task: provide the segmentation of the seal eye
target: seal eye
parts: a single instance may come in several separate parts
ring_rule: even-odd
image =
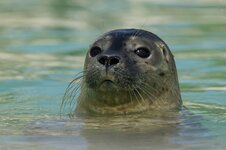
[[[90,51],[90,56],[93,57],[94,57],[100,53],[102,52],[100,51],[102,51],[100,47],[94,46],[96,47],[92,47]]]
[[[146,58],[150,56],[150,52],[147,48],[143,47],[141,47],[139,48],[134,51],[136,55],[137,54],[139,57],[143,58]]]

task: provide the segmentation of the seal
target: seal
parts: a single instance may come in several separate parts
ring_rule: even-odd
[[[87,53],[84,66],[84,70],[70,84],[67,89],[62,103],[63,105],[67,102],[76,107],[72,109],[73,114],[79,113],[102,114],[125,114],[145,112],[155,110],[159,111],[162,110],[180,110],[182,103],[176,67],[173,55],[165,42],[156,35],[148,31],[137,29],[117,29],[108,32],[99,37],[90,47]]]

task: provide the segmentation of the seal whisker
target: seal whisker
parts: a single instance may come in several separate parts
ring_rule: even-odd
[[[63,113],[63,112],[66,108],[66,107],[69,102],[69,106],[71,106],[71,102],[73,101],[74,97],[75,97],[80,93],[76,92],[80,89],[80,85],[82,82],[81,78],[82,79],[81,77],[79,80],[78,78],[79,82],[77,82],[77,85],[70,83],[68,87],[68,89],[66,89],[66,91],[63,97],[63,98],[60,110],[61,110],[61,113]],[[71,81],[74,82],[75,82],[75,80]]]
[[[140,96],[139,93],[135,87],[133,91],[136,96],[137,102],[141,105],[143,105],[142,101],[141,103],[142,98],[141,101],[139,98]],[[139,97],[138,97],[138,96],[139,96]]]
[[[153,95],[156,101],[157,100],[162,101],[162,102],[164,105],[165,101],[163,101],[164,100],[160,97],[155,96]],[[151,88],[152,90],[156,90],[152,87],[150,85],[149,88]],[[157,94],[162,94],[159,92],[157,92]],[[143,86],[148,86],[148,85],[143,84],[145,85]]]
[[[141,104],[138,98],[134,88],[131,87],[131,92],[134,96],[136,101],[137,101],[138,104]]]
[[[145,89],[146,89],[146,91],[150,93],[151,92],[155,94],[156,95],[160,94],[159,93],[159,91],[153,87],[149,85],[144,82],[141,83],[143,84],[139,84],[139,86]]]
[[[72,116],[73,116],[75,110],[75,106],[78,105],[82,104],[81,103],[81,99],[80,101],[79,98],[75,99],[75,96],[72,101],[71,105],[70,109],[71,108],[69,113],[71,117]],[[81,87],[80,88],[81,91],[85,91],[88,92],[86,87],[83,86]],[[77,97],[82,96],[86,96],[86,97],[89,95],[80,95]]]
[[[132,37],[141,36],[142,36],[142,32],[144,31],[140,30],[137,30],[133,33]]]
[[[128,88],[129,90],[128,91],[131,104],[133,103],[132,98],[130,85]]]
[[[158,90],[144,82],[143,81],[141,85],[140,85],[143,89],[144,87],[149,94],[151,90],[153,94],[153,92],[157,95],[161,93],[158,91]]]
[[[74,89],[71,93],[72,93],[70,96],[70,104],[69,104],[71,108],[72,108],[75,102],[76,102],[76,98],[78,95],[78,91],[81,90],[81,86],[79,85],[75,88]],[[74,94],[73,95],[73,93],[74,93]]]
[[[155,101],[156,97],[153,95],[143,87],[139,87],[144,94],[149,98],[148,101],[149,99],[152,103],[154,99]]]
[[[79,87],[77,80],[76,81],[77,83],[76,84],[74,83],[75,81],[74,79],[69,85],[66,90],[65,94],[64,94],[62,103],[63,105],[66,99],[67,101],[68,96],[70,98],[72,94],[73,94],[75,89],[78,87]],[[80,80],[79,78],[78,80]]]
[[[72,103],[74,102],[72,101],[76,101],[75,99],[79,94],[78,90],[79,91],[80,90],[82,82],[83,79],[86,74],[87,71],[85,70],[83,71],[82,71],[76,74],[74,79],[70,82],[65,91],[62,101],[60,109],[60,114],[62,114],[66,109],[66,107],[69,107],[70,111],[68,112],[72,112],[71,111],[74,107]]]
[[[78,103],[77,104],[78,106],[81,102],[80,99],[76,99],[76,101],[74,101],[74,104]],[[82,90],[87,91],[87,88],[85,86],[81,86],[80,88],[81,92]],[[81,94],[78,96],[81,96],[82,92]]]
[[[72,86],[77,83],[75,82],[79,82],[80,80],[81,79],[85,76],[83,75],[80,76],[76,78],[71,81],[66,89],[66,91],[72,90],[70,89],[74,87]]]
[[[135,86],[136,88],[135,89],[140,97],[144,104],[146,103],[146,101],[143,97],[140,91],[138,90],[142,88]]]

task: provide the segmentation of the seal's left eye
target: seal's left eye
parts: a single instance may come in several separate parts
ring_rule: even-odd
[[[143,58],[146,58],[150,56],[150,52],[147,48],[143,47],[139,48],[134,51],[136,55],[137,54],[139,57]]]
[[[94,57],[100,53],[102,52],[100,51],[102,51],[100,47],[94,46],[96,47],[92,47],[90,51],[90,56],[93,57]]]

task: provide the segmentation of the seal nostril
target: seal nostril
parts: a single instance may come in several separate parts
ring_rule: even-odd
[[[106,65],[108,61],[108,57],[104,56],[98,59],[99,63],[103,64],[101,65]]]
[[[110,60],[109,65],[115,65],[119,63],[119,58],[117,57],[110,57]]]
[[[115,65],[119,63],[120,58],[116,56],[109,56],[111,57],[105,56],[103,56],[99,58],[98,61],[100,63],[103,65],[110,66]]]

